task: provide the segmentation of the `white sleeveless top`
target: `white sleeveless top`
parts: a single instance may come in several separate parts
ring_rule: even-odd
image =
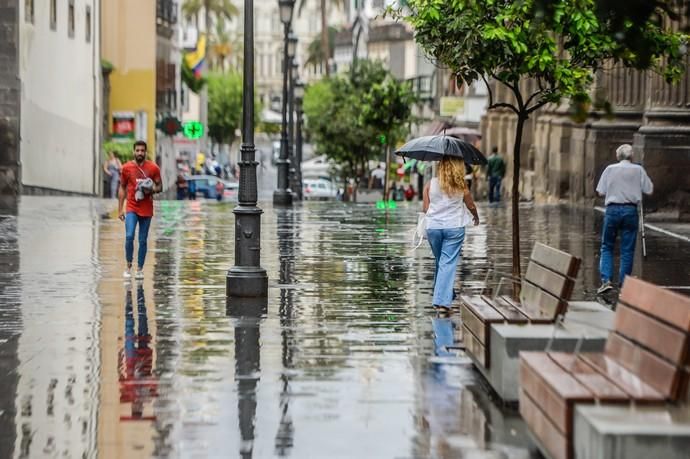
[[[430,183],[429,196],[430,203],[426,215],[426,225],[427,229],[444,229],[464,227],[472,223],[472,216],[465,206],[463,198],[463,194],[451,197],[441,191],[438,178],[432,178]]]

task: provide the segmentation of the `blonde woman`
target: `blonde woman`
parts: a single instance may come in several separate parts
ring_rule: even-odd
[[[465,228],[471,221],[475,225],[479,225],[479,218],[476,207],[465,181],[465,165],[463,159],[452,157],[445,157],[438,165],[438,174],[425,187],[423,193],[423,209],[426,214],[427,237],[435,258],[435,265],[433,306],[438,309],[450,311],[454,295],[453,288],[457,264],[460,256],[465,235]]]

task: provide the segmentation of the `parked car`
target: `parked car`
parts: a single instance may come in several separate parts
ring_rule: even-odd
[[[223,199],[234,199],[237,197],[239,185],[237,181],[219,179],[218,177],[210,175],[194,175],[185,177],[185,178],[189,184],[192,180],[196,186],[196,193],[197,197],[201,197],[209,199],[217,199],[216,185],[219,180],[224,183]]]
[[[325,155],[321,155],[302,162],[301,171],[302,169],[302,176],[305,178],[315,179],[322,178],[326,179],[331,176],[331,173],[338,169],[333,161],[328,159]]]
[[[303,179],[303,196],[305,200],[322,200],[335,199],[337,196],[337,189],[331,180],[321,178],[319,179]]]

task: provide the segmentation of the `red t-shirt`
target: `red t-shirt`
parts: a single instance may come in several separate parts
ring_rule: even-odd
[[[142,180],[150,177],[156,183],[161,182],[160,168],[152,161],[146,159],[140,167],[135,161],[130,161],[123,165],[121,172],[121,182],[126,188],[127,193],[126,196],[127,203],[126,208],[126,212],[134,212],[138,215],[144,217],[149,217],[153,216],[153,194],[145,195],[144,199],[136,202],[135,195],[137,180]]]

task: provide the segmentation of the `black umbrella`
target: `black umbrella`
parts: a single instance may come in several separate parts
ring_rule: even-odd
[[[416,159],[422,161],[439,161],[445,156],[457,157],[462,159],[468,164],[487,164],[487,160],[483,154],[475,147],[470,143],[460,139],[444,135],[436,135],[417,138],[409,141],[394,153],[400,156],[407,158]]]

